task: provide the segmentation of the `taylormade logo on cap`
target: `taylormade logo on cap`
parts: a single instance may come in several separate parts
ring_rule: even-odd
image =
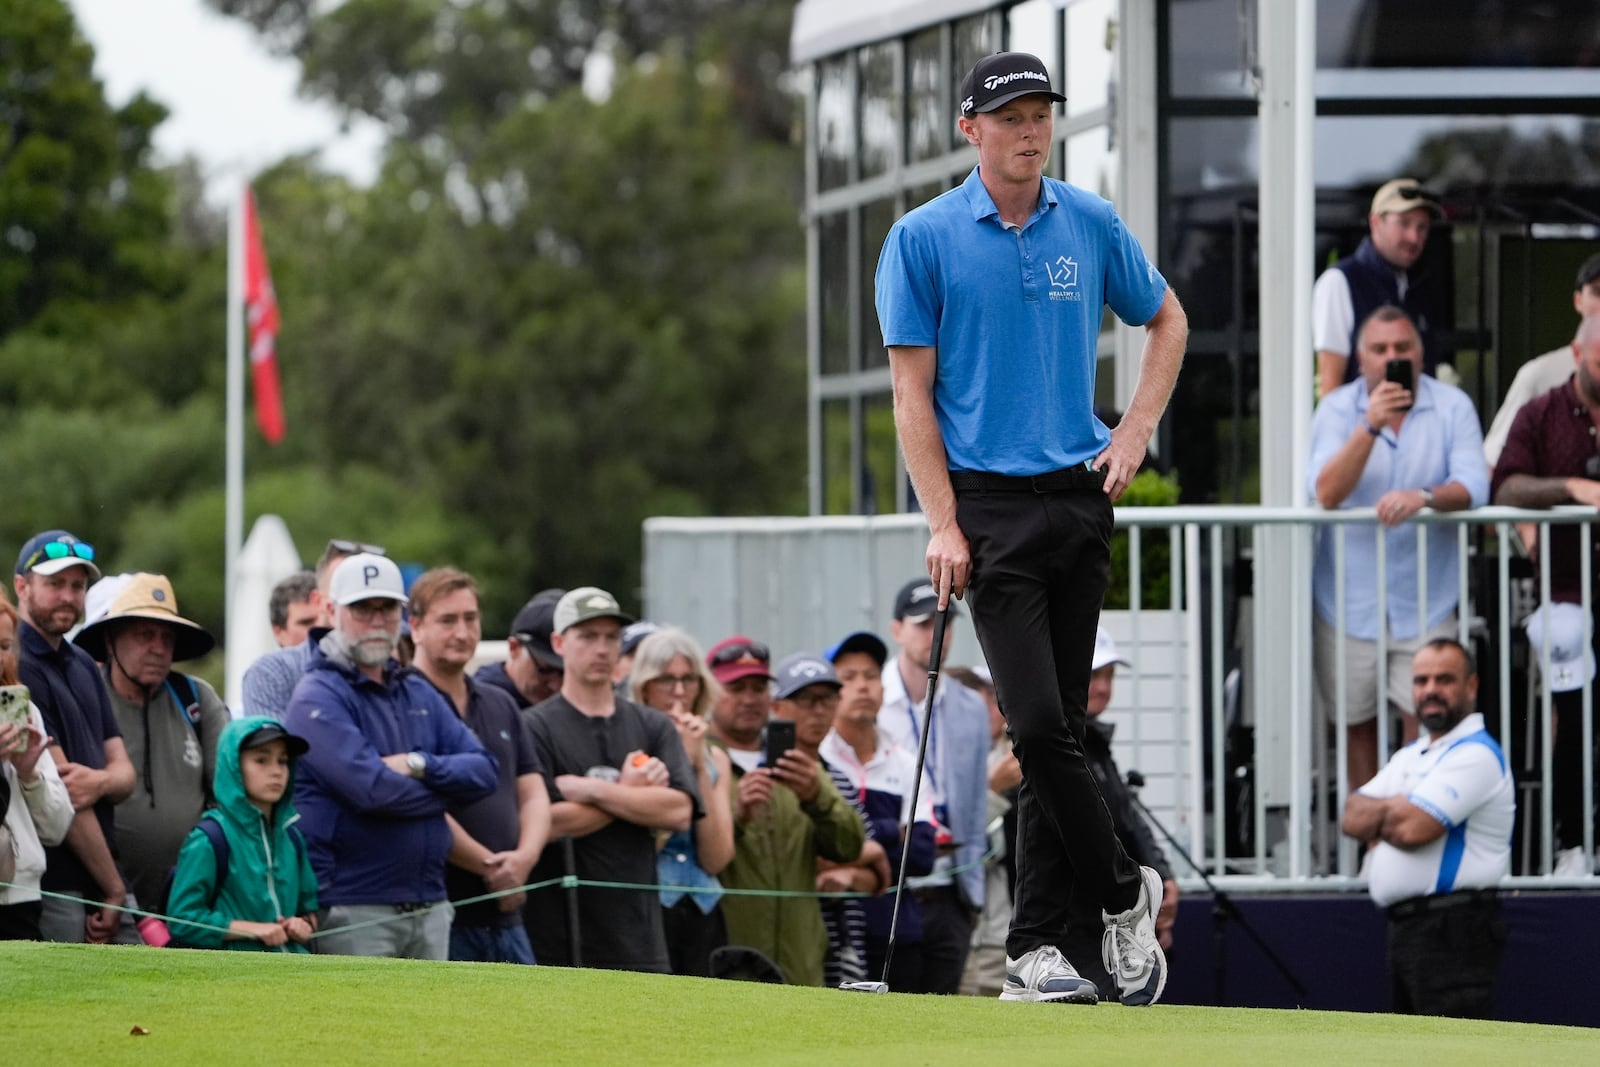
[[[1041,93],[1057,101],[1064,101],[1064,97],[1053,90],[1048,69],[1038,57],[1022,52],[1000,52],[979,60],[963,79],[960,90],[962,116],[992,111],[1021,96]]]

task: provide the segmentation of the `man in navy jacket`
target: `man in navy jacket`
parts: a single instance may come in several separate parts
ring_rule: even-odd
[[[311,747],[298,766],[295,800],[315,873],[323,913],[319,952],[446,960],[453,909],[446,903],[445,866],[452,836],[445,817],[448,804],[474,801],[494,791],[497,765],[430,682],[393,658],[406,596],[398,566],[385,557],[362,553],[344,560],[333,573],[329,594],[335,606],[335,626],[321,636],[306,673],[296,688],[284,722]]]

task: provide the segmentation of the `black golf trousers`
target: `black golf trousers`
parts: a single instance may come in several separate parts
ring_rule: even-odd
[[[1014,913],[1007,941],[1007,954],[1014,959],[1039,946],[1063,944],[1074,885],[1109,912],[1125,911],[1138,901],[1140,870],[1124,850],[1085,756],[1086,702],[1095,637],[1108,576],[1113,513],[1099,474],[1079,468],[1032,478],[953,472],[958,524],[968,540],[974,566],[966,598],[1024,776],[1019,795]]]

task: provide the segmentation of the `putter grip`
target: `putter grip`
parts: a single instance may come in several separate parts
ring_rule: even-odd
[[[929,660],[929,679],[935,678],[940,670],[943,651],[944,637],[947,624],[949,608],[948,603],[945,608],[937,611],[935,615],[931,650]]]

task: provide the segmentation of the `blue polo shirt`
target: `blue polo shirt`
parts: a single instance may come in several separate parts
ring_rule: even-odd
[[[21,620],[19,630],[18,681],[28,686],[33,703],[39,708],[47,731],[70,761],[99,771],[106,767],[105,741],[122,736],[94,657],[65,639],[55,648],[29,623]],[[46,847],[46,869],[40,885],[49,892],[77,892],[99,898],[97,883],[68,844]],[[94,804],[94,813],[114,857],[116,853],[113,804],[103,799]]]
[[[1109,431],[1093,412],[1096,353],[1104,306],[1129,325],[1143,325],[1160,309],[1168,285],[1106,200],[1063,182],[1044,177],[1038,206],[1021,230],[1006,228],[975,167],[963,184],[901,217],[886,238],[876,272],[876,305],[886,346],[935,346],[938,358],[933,398],[950,469],[1028,476],[1085,464],[1109,444]]]
[[[1345,631],[1350,637],[1374,642],[1379,636],[1378,593],[1380,582],[1386,586],[1386,630],[1391,639],[1407,640],[1444,622],[1458,607],[1459,544],[1455,527],[1437,524],[1426,527],[1427,615],[1419,627],[1417,528],[1404,522],[1399,527],[1353,526],[1319,528],[1313,576],[1314,608],[1326,624],[1336,625],[1335,551],[1341,529],[1345,538]],[[1386,426],[1376,441],[1356,485],[1340,508],[1371,507],[1390,490],[1424,488],[1457,481],[1468,490],[1472,508],[1487,501],[1489,482],[1478,416],[1468,395],[1425,374],[1418,379],[1414,405],[1403,421],[1398,435]],[[1359,378],[1325,396],[1314,413],[1306,485],[1314,501],[1317,477],[1366,416],[1369,395],[1365,381]],[[1379,574],[1375,530],[1384,531],[1387,574]]]

